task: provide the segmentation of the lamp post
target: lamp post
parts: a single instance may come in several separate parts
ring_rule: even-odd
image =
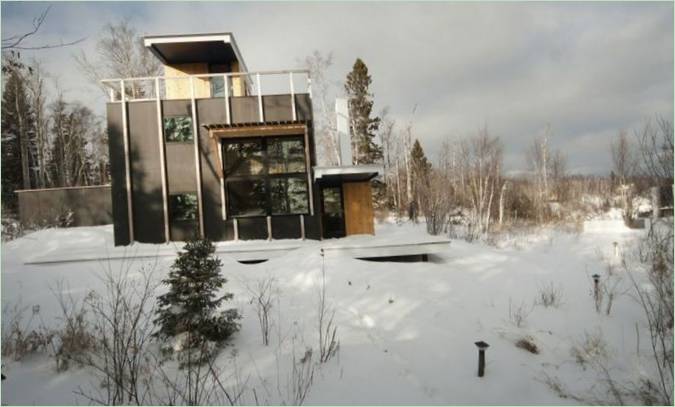
[[[490,345],[483,341],[478,341],[474,344],[478,347],[479,351],[478,366],[478,377],[482,377],[484,376],[485,366],[485,351],[489,346]]]

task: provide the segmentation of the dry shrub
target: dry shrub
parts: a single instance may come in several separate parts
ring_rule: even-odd
[[[604,339],[600,331],[590,334],[585,331],[583,340],[571,348],[571,353],[577,362],[585,369],[587,364],[591,364],[604,361],[608,358],[609,354],[606,341]]]
[[[523,349],[533,354],[539,354],[539,349],[535,343],[533,338],[529,336],[528,336],[518,340],[515,344],[516,347]]]
[[[18,303],[10,307],[6,303],[3,307],[3,321],[7,324],[6,328],[2,330],[2,357],[10,357],[17,361],[21,360],[26,356],[38,352],[46,352],[53,338],[53,334],[42,327],[32,329],[32,325],[39,312],[39,306],[34,306],[32,310],[32,314],[28,321],[24,323],[24,314],[28,309],[28,307],[21,307]]]
[[[562,304],[563,291],[561,287],[550,282],[549,284],[539,287],[535,301],[535,305],[540,305],[546,307],[552,307],[557,308],[561,306]]]

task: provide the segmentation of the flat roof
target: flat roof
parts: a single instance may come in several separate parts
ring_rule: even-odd
[[[143,37],[144,46],[150,50],[159,60],[168,65],[175,64],[204,62],[214,64],[223,64],[237,61],[241,72],[249,72],[232,33],[226,32],[223,33],[187,34],[173,35],[156,35]]]
[[[314,181],[367,181],[375,177],[379,174],[383,172],[383,166],[376,164],[369,164],[365,165],[339,166],[313,167],[314,177]]]

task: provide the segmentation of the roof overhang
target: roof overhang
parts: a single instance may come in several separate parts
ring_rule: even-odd
[[[143,37],[144,45],[163,63],[167,65],[189,63],[227,64],[237,60],[241,72],[248,71],[231,32],[210,34],[168,35]]]
[[[383,172],[383,165],[370,164],[368,165],[340,166],[322,167],[313,167],[314,180],[320,183],[327,182],[343,182],[368,181],[374,178],[379,174]]]

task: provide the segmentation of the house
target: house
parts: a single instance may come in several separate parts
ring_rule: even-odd
[[[354,166],[345,161],[339,167],[317,167],[309,71],[295,70],[249,72],[231,32],[230,33],[144,37],[144,44],[164,65],[164,75],[160,77],[107,79],[102,82],[110,89],[107,116],[112,183],[111,188],[115,245],[125,245],[135,242],[157,243],[201,237],[217,241],[253,239],[321,239],[360,234],[374,234],[371,181],[382,170],[377,166]]]

